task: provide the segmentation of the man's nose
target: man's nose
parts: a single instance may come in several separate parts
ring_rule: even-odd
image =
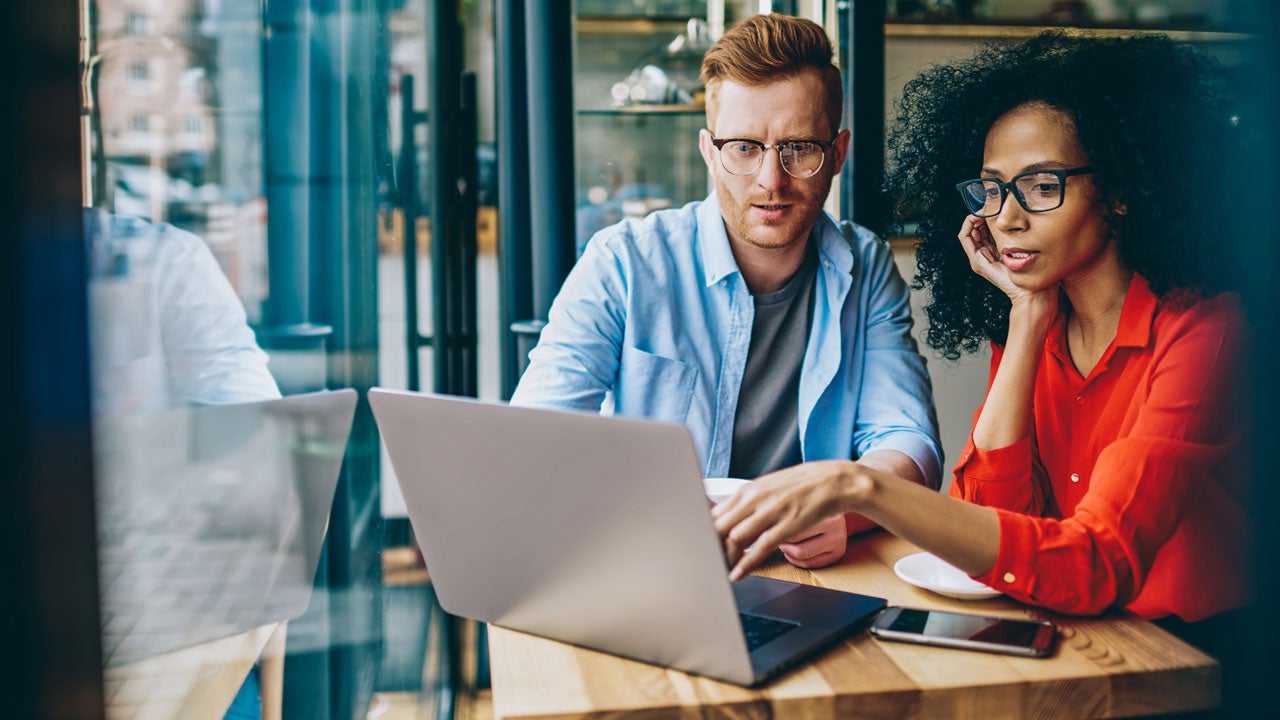
[[[790,181],[790,177],[782,167],[780,151],[776,148],[767,148],[764,153],[761,166],[757,173],[756,180],[761,187],[772,191],[783,187]]]

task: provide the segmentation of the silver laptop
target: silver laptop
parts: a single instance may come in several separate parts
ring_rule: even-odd
[[[105,418],[95,426],[100,577],[104,653],[107,666],[117,666],[299,616],[307,607],[358,396],[349,389],[247,403],[203,406],[158,413]]]
[[[881,599],[757,577],[730,584],[718,536],[714,531],[692,438],[683,425],[494,404],[465,399],[374,388],[368,395],[441,605],[450,613],[578,645],[744,685],[758,684],[866,622],[886,604]]]

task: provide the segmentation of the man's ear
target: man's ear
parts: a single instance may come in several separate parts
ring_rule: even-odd
[[[830,159],[833,163],[834,172],[838,174],[841,170],[847,156],[851,140],[851,132],[847,128],[839,132],[836,137],[832,146]]]
[[[702,129],[699,133],[699,148],[709,173],[715,175],[715,148],[712,142],[713,137],[711,131],[707,129]]]

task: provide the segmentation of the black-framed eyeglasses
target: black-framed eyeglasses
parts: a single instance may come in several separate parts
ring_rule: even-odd
[[[1040,170],[1017,174],[1008,183],[992,178],[979,178],[958,183],[955,187],[960,193],[968,210],[972,215],[984,218],[993,217],[999,214],[1010,191],[1027,212],[1047,212],[1058,208],[1063,204],[1067,177],[1093,173],[1091,165],[1076,168],[1060,170]]]
[[[735,138],[721,139],[712,138],[712,143],[718,149],[722,166],[729,174],[742,176],[755,174],[761,168],[767,149],[777,149],[784,171],[790,176],[799,179],[811,177],[821,169],[827,152],[835,141],[805,140],[785,140],[771,145],[756,140]]]

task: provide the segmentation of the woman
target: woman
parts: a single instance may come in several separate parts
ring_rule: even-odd
[[[762,477],[713,511],[737,578],[761,561],[781,540],[835,513],[857,512],[1015,599],[1063,613],[1094,614],[1119,605],[1148,618],[1176,617],[1191,623],[1247,604],[1249,534],[1242,404],[1245,328],[1236,296],[1223,290],[1217,269],[1224,218],[1250,199],[1239,178],[1227,177],[1242,130],[1216,66],[1199,52],[1160,37],[1075,40],[1051,32],[1012,48],[988,48],[971,60],[930,70],[907,86],[890,140],[895,152],[888,186],[901,213],[921,223],[918,285],[930,291],[928,343],[951,359],[992,343],[990,385],[946,498],[891,475],[844,461],[810,463]]]

